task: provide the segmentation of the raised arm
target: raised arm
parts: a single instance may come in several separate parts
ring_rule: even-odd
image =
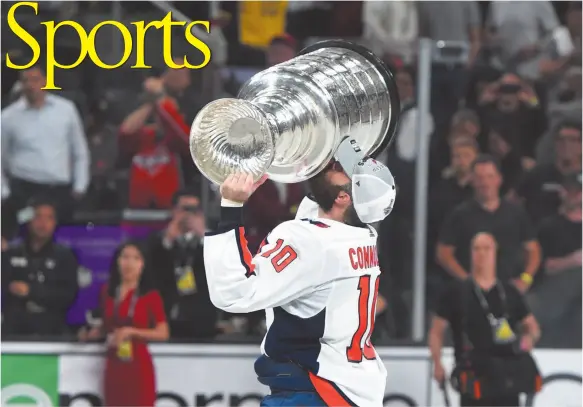
[[[204,252],[205,266],[211,300],[215,306],[228,312],[243,313],[279,306],[301,296],[304,292],[320,283],[324,262],[324,252],[302,221],[289,221],[280,225],[269,235],[258,254],[254,256],[249,251],[242,222],[243,214],[243,205],[257,188],[266,180],[266,175],[255,184],[251,175],[238,173],[229,176],[221,186],[221,220],[217,231],[205,237]]]
[[[309,234],[309,230],[299,221],[289,221],[278,226],[267,238],[259,253],[253,257],[249,251],[242,222],[242,207],[221,207],[221,228],[216,232],[205,237],[204,252],[205,266],[211,300],[215,306],[225,311],[235,313],[246,313],[279,306],[287,303],[299,297],[310,288],[318,284],[323,269],[324,257],[319,243]]]

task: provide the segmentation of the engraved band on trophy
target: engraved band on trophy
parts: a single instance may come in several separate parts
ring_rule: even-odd
[[[399,98],[393,76],[381,60],[364,47],[342,40],[331,40],[317,43],[303,50],[300,55],[286,62],[257,73],[243,86],[236,99],[219,99],[208,104],[198,113],[192,125],[190,135],[190,149],[193,160],[203,175],[219,185],[229,174],[236,172],[251,172],[257,180],[266,172],[273,181],[292,183],[307,180],[322,170],[333,156],[342,139],[347,135],[355,139],[366,155],[373,157],[389,145],[395,132],[400,111]]]

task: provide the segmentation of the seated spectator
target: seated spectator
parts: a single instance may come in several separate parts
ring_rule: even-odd
[[[1,132],[2,148],[2,201],[10,197],[8,204],[13,211],[18,211],[24,207],[30,199],[42,195],[51,195],[57,204],[57,211],[61,220],[69,218],[72,213],[74,202],[82,197],[89,185],[89,155],[83,125],[78,112],[73,103],[57,95],[48,93],[42,89],[46,82],[46,78],[40,66],[35,66],[21,72],[20,77],[23,88],[23,96],[2,111],[2,128]]]
[[[474,198],[456,207],[448,216],[441,229],[436,251],[438,263],[456,278],[463,279],[467,278],[470,264],[469,242],[477,233],[484,232],[491,233],[499,244],[498,263],[497,271],[502,281],[513,280],[519,289],[524,292],[528,289],[539,266],[540,260],[540,250],[533,227],[521,206],[500,198],[500,190],[502,179],[498,163],[490,156],[479,156],[474,163],[472,171],[472,184],[474,191]]]
[[[536,223],[543,219],[556,213],[560,205],[560,183],[565,175],[574,172],[581,171],[582,158],[581,151],[581,121],[577,122],[567,122],[562,124],[555,134],[555,161],[551,164],[540,164],[527,173],[516,189],[516,193],[520,199],[524,201],[525,207],[532,220]]]
[[[542,274],[537,284],[529,294],[529,300],[534,313],[540,321],[545,333],[543,343],[553,347],[570,346],[577,347],[581,344],[582,258],[582,227],[581,172],[566,175],[562,183],[561,194],[562,202],[558,212],[543,221],[539,229],[539,239],[544,260]]]
[[[2,279],[3,315],[2,330],[4,335],[27,335],[53,336],[67,334],[66,314],[75,299],[78,289],[77,269],[78,265],[76,257],[70,249],[54,242],[53,238],[57,222],[55,207],[47,201],[38,201],[33,205],[34,215],[28,226],[24,241],[9,248],[2,254]]]
[[[129,198],[129,207],[134,208],[153,208],[165,209],[172,207],[172,197],[179,188],[181,183],[181,174],[180,159],[182,154],[186,160],[190,160],[188,141],[189,128],[184,121],[177,104],[173,98],[166,96],[166,79],[152,77],[145,80],[144,88],[147,94],[145,103],[126,118],[120,127],[120,137],[121,149],[130,154],[132,158],[130,173]]]
[[[150,236],[148,243],[149,253],[152,257],[155,284],[161,295],[169,322],[172,339],[185,340],[212,338],[216,334],[217,316],[217,310],[212,304],[209,296],[203,256],[203,239],[205,232],[205,221],[199,197],[191,192],[185,190],[177,192],[173,198],[173,206],[172,217],[167,227],[161,232],[157,232]]]
[[[522,158],[524,167],[533,166],[534,148],[545,126],[545,116],[540,107],[538,96],[532,87],[515,74],[507,73],[497,81],[487,86],[481,96],[479,113],[486,128],[489,123],[504,123],[507,134],[512,138],[508,140],[513,150]]]

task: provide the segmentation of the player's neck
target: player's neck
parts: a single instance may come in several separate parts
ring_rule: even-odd
[[[328,219],[339,222],[344,223],[344,214],[342,213],[337,213],[333,207],[330,211],[326,212],[321,208],[319,208],[318,213],[318,217],[324,219]]]

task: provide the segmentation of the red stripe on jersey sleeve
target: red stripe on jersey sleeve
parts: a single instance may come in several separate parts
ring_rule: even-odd
[[[235,232],[241,263],[245,267],[246,271],[246,277],[251,277],[249,276],[255,275],[255,266],[252,262],[253,257],[248,247],[248,243],[245,236],[245,231],[244,227],[238,227]]]

